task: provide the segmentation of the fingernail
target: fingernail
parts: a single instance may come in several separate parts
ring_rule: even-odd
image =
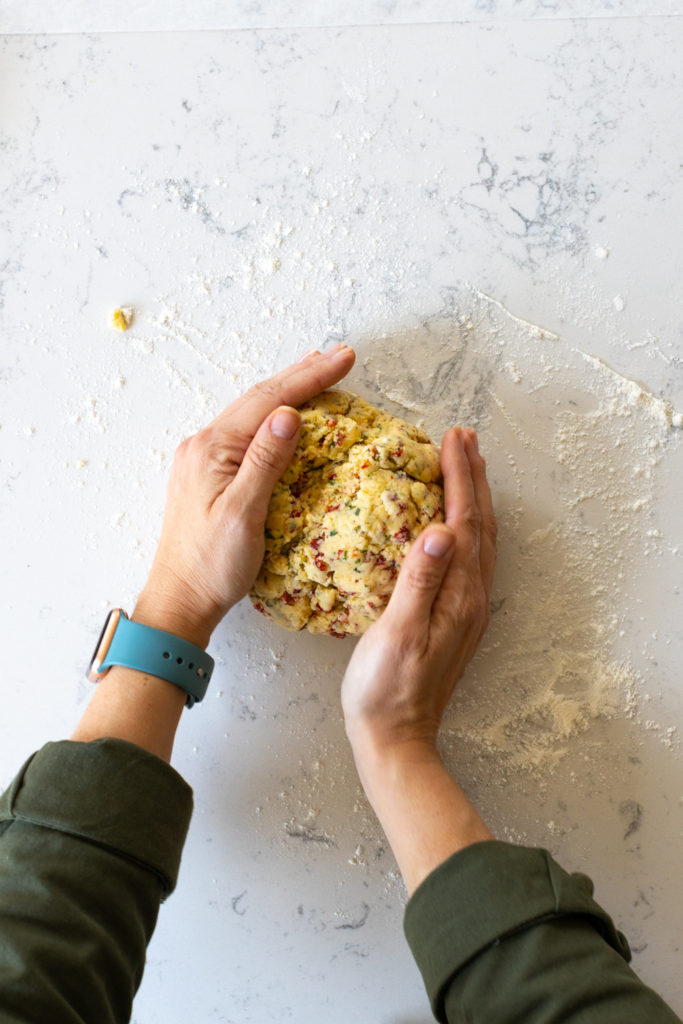
[[[302,362],[311,355],[315,354],[320,355],[320,351],[316,348],[312,348],[306,352],[299,358],[298,362]]]
[[[467,431],[469,438],[474,448],[475,452],[479,452],[478,436],[475,430],[471,429]]]
[[[449,529],[431,529],[427,534],[424,541],[423,548],[424,552],[432,557],[437,558],[444,557],[452,548],[454,537]]]
[[[347,352],[351,350],[349,346],[344,343],[337,343],[330,349],[325,351],[325,357],[335,357]]]
[[[270,427],[271,433],[280,438],[289,440],[294,437],[299,427],[300,421],[299,414],[294,410],[284,408],[274,414],[270,422]]]

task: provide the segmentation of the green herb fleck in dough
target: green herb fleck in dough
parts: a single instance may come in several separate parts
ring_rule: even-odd
[[[250,596],[256,608],[286,628],[340,636],[362,634],[385,608],[411,541],[432,521],[441,520],[444,501],[438,450],[418,428],[368,404],[359,397],[343,391],[327,391],[301,406],[302,433],[293,459],[273,491],[265,528],[266,554]]]

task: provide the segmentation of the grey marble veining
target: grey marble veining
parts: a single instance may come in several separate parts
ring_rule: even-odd
[[[257,28],[283,28],[442,23],[515,19],[596,18],[671,16],[682,13],[678,0],[566,0],[229,0],[199,0],[192,4],[151,0],[145,2],[114,4],[109,0],[68,0],[58,5],[47,5],[41,0],[0,0],[0,32],[25,33],[214,30]]]
[[[458,417],[479,427],[502,524],[492,630],[447,716],[444,755],[501,836],[549,847],[568,868],[586,870],[636,949],[635,968],[682,1013],[680,949],[681,720],[681,435],[665,418],[683,410],[680,64],[683,24],[679,18],[548,20],[526,23],[26,37],[2,39],[3,113],[0,140],[0,426],[3,642],[11,686],[0,726],[0,772],[4,784],[32,748],[71,729],[91,690],[82,675],[107,606],[130,607],[154,552],[173,447],[246,387],[310,348],[344,337],[359,353],[349,386],[438,433]],[[212,640],[217,666],[208,700],[183,718],[175,764],[195,788],[196,809],[177,891],[163,908],[134,1015],[139,1024],[279,1020],[426,1024],[431,1015],[400,930],[404,895],[385,840],[362,795],[343,732],[337,689],[352,643],[283,633],[244,604],[234,610]],[[618,682],[612,707],[593,717],[590,704],[602,671]],[[134,305],[137,319],[127,334],[113,333],[106,320],[116,305]],[[201,937],[201,951],[187,971],[187,933]],[[591,656],[572,672],[567,659],[576,650]],[[562,737],[562,721],[574,708],[574,732]]]

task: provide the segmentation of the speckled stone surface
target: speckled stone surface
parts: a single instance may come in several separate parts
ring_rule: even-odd
[[[548,847],[568,869],[584,870],[636,950],[635,968],[683,1013],[680,961],[681,718],[681,431],[671,424],[683,408],[680,62],[683,23],[664,2],[647,18],[642,3],[601,4],[599,19],[576,3],[463,4],[463,24],[428,24],[445,18],[443,3],[336,5],[345,18],[374,24],[328,27],[317,6],[235,4],[228,24],[215,20],[218,5],[139,7],[122,23],[118,5],[66,5],[48,22],[35,4],[0,6],[5,30],[62,33],[2,38],[3,158],[0,168],[0,424],[3,642],[6,698],[0,728],[0,775],[4,784],[31,750],[48,739],[68,735],[90,692],[83,674],[107,607],[130,607],[154,552],[172,450],[243,389],[313,346],[347,339],[359,354],[348,388],[422,424],[434,438],[454,420],[479,428],[502,528],[491,632],[447,715],[443,744],[448,763],[501,837]],[[162,910],[134,1015],[138,1024],[278,1020],[428,1024],[428,1006],[401,932],[403,893],[391,855],[358,786],[340,715],[339,684],[353,642],[283,633],[243,603],[232,612],[211,641],[218,664],[206,702],[184,715],[174,763],[195,788],[196,810],[177,892]],[[129,332],[112,332],[107,317],[120,304],[137,310]],[[160,31],[214,26],[239,31]],[[127,27],[159,31],[105,33]]]
[[[154,0],[113,4],[108,0],[70,0],[48,7],[40,0],[0,0],[0,31],[17,33],[28,32],[82,32],[281,28],[416,24],[503,20],[583,18],[617,18],[647,16],[670,16],[680,13],[677,0],[657,0],[653,4],[642,0],[323,0],[199,0],[192,4]]]

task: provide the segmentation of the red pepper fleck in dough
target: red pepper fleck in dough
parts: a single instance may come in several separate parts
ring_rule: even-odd
[[[250,596],[260,612],[291,628],[323,632],[336,637],[361,633],[386,605],[410,541],[431,519],[443,516],[443,492],[437,479],[436,449],[426,449],[426,463],[421,463],[421,446],[429,446],[429,439],[418,429],[373,408],[356,396],[334,392],[316,397],[302,407],[302,439],[287,475],[279,486],[272,509],[274,525],[269,527],[264,564]],[[325,585],[325,598],[316,599],[316,583]],[[412,486],[414,479],[427,486],[428,493]],[[330,613],[328,595],[334,599],[335,613]],[[266,599],[276,585],[278,597]]]
[[[291,486],[290,489],[292,493],[295,497],[298,497],[303,489],[305,484],[305,475],[301,474],[297,479]]]

